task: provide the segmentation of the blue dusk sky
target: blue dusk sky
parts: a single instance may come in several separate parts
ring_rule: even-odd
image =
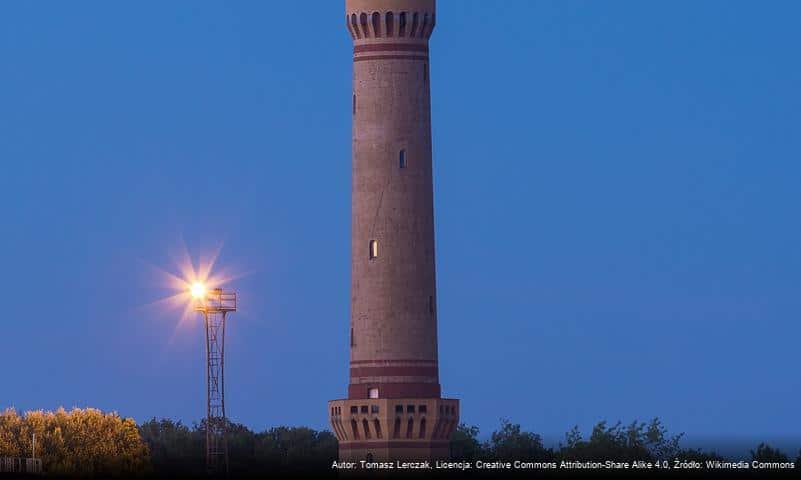
[[[778,437],[799,433],[801,302],[801,120],[800,3],[791,1],[532,1],[440,0],[431,50],[440,366],[443,394],[462,399],[462,420],[489,433],[504,416],[535,432],[558,435],[577,425],[586,430],[597,421],[662,418],[671,431],[696,435]],[[204,352],[200,318],[156,301],[172,294],[160,269],[176,273],[182,252],[206,258],[222,245],[215,269],[241,275],[226,286],[239,291],[241,310],[231,317],[227,340],[227,405],[230,418],[258,430],[281,424],[327,428],[327,401],[347,394],[350,246],[351,41],[344,25],[344,0],[300,1],[1,2],[0,7],[0,291],[3,296],[0,406],[21,410],[92,406],[142,420],[155,416],[192,422],[205,415]]]

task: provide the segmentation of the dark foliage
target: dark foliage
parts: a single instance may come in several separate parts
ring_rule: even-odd
[[[259,473],[287,471],[328,471],[332,461],[337,458],[337,440],[329,431],[318,431],[303,427],[276,427],[256,434],[242,424],[228,423],[229,470],[233,474],[248,474],[255,475]],[[205,463],[205,423],[195,424],[190,428],[180,422],[153,419],[140,426],[141,436],[150,448],[153,470],[161,476],[184,475],[203,475]]]
[[[475,426],[469,426],[465,424],[460,424],[454,433],[450,443],[451,456],[455,459],[470,461],[474,461],[480,458],[486,454],[485,447],[478,440],[479,429]]]
[[[619,422],[609,428],[606,422],[600,422],[594,428],[588,440],[583,439],[579,430],[575,427],[566,434],[566,445],[562,446],[559,452],[559,458],[567,460],[599,460],[614,459],[618,461],[650,460],[652,461],[676,458],[678,452],[681,435],[671,437],[667,436],[667,431],[657,418],[648,423],[634,422],[630,425],[624,426]]]
[[[546,461],[553,460],[554,455],[552,450],[544,448],[540,436],[536,434],[523,431],[519,424],[512,424],[508,419],[502,419],[500,429],[492,433],[491,438],[487,447],[488,452],[493,459],[512,461],[521,459],[525,459],[533,461]]]
[[[752,461],[767,462],[765,463],[774,462],[788,462],[790,461],[787,455],[765,443],[760,443],[755,451],[751,450]]]
[[[632,461],[636,460],[659,461],[678,459],[688,461],[725,460],[715,452],[680,448],[681,435],[670,435],[659,419],[625,425],[619,422],[611,426],[605,422],[599,422],[585,439],[577,426],[566,433],[564,442],[557,449],[545,448],[539,434],[526,431],[519,425],[504,419],[487,441],[479,441],[479,428],[463,424],[459,425],[451,441],[451,455],[454,460],[473,461],[477,460],[576,461]],[[257,433],[240,424],[230,423],[228,427],[228,440],[231,475],[248,475],[259,478],[265,474],[276,472],[305,472],[309,474],[331,473],[331,462],[337,458],[337,441],[332,433],[303,427],[277,427]],[[205,427],[203,423],[189,427],[179,422],[153,419],[139,426],[142,438],[149,447],[153,472],[168,477],[188,476],[202,476],[204,472]],[[751,452],[752,459],[764,462],[789,462],[785,454],[763,443]],[[797,462],[801,465],[801,450]]]
[[[528,461],[602,461],[609,460],[622,461],[645,460],[657,461],[677,459],[702,461],[724,459],[719,454],[693,449],[681,449],[679,445],[682,435],[670,436],[659,419],[654,419],[647,423],[635,422],[625,426],[619,422],[610,427],[606,422],[600,422],[594,427],[588,439],[584,439],[577,426],[565,434],[565,442],[556,450],[545,448],[539,435],[523,431],[519,425],[501,419],[501,427],[492,434],[489,441],[483,442],[478,441],[479,431],[477,427],[463,424],[458,427],[451,442],[451,454],[454,459],[469,461],[479,459],[517,460],[524,459]]]

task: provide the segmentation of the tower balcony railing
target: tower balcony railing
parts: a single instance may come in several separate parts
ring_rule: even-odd
[[[216,288],[209,291],[203,299],[198,304],[195,308],[195,310],[213,313],[218,312],[228,312],[237,310],[237,297],[236,293],[226,292],[219,288]]]

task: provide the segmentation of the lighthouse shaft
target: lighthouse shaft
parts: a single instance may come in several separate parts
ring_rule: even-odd
[[[433,28],[434,12],[430,11],[352,13],[349,25],[354,38],[352,203],[351,372],[349,398],[368,398],[371,389],[377,389],[380,397],[439,397],[437,358],[437,334],[430,100],[428,65],[428,38]]]
[[[373,458],[398,459],[446,458],[448,440],[458,421],[458,400],[441,399],[438,368],[437,325],[429,54],[428,42],[435,24],[435,0],[346,0],[346,25],[353,40],[352,247],[352,271],[350,341],[350,380],[347,400],[330,402],[332,424],[340,442],[340,456],[344,459]]]

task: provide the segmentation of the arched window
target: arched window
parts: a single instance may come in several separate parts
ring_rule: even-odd
[[[359,439],[360,437],[359,435],[357,423],[355,419],[351,419],[351,425],[354,439]]]
[[[407,438],[412,438],[413,428],[414,423],[413,418],[409,418],[407,425],[406,439]]]
[[[380,422],[378,419],[374,419],[374,428],[376,432],[376,436],[379,440],[380,439],[382,438],[382,434],[381,429]]]
[[[419,438],[424,438],[426,434],[426,420],[424,417],[422,420],[421,418],[420,427]]]
[[[355,34],[357,39],[361,39],[361,35],[358,24],[357,16],[354,12],[351,17],[351,21],[352,29]]]
[[[369,424],[367,419],[363,419],[363,427],[366,440],[371,438],[371,436],[369,428]]]
[[[352,112],[354,116],[356,114],[357,102],[357,98],[355,92],[352,97]]]
[[[377,38],[381,37],[381,17],[380,13],[376,12],[375,11],[372,15],[372,24],[374,35]]]
[[[399,36],[402,37],[406,36],[407,14],[406,12],[401,12],[399,15]]]
[[[395,421],[394,427],[393,438],[400,438],[401,420],[398,416]]]
[[[438,438],[439,432],[441,430],[443,423],[443,419],[439,418],[435,424],[434,429],[432,432],[432,438]]]
[[[391,11],[386,14],[386,37],[390,37],[394,36],[394,15]]]
[[[350,19],[350,15],[346,15],[346,26],[349,31],[351,35],[353,40],[357,39],[356,38],[355,32],[353,30]]]
[[[422,25],[420,27],[420,37],[425,38],[428,25],[429,21],[429,14],[425,13],[423,17]]]
[[[362,32],[365,38],[370,38],[369,30],[368,25],[368,18],[366,13],[362,13],[360,16],[360,23]]]
[[[378,246],[378,241],[376,240],[371,240],[369,244],[369,257],[371,260],[377,258],[379,253]]]
[[[411,29],[409,35],[411,37],[415,37],[415,35],[418,29],[419,21],[419,16],[417,12],[414,12],[412,16],[412,22]]]
[[[399,167],[403,169],[404,168],[406,168],[407,164],[406,153],[405,149],[401,149],[399,153]]]

